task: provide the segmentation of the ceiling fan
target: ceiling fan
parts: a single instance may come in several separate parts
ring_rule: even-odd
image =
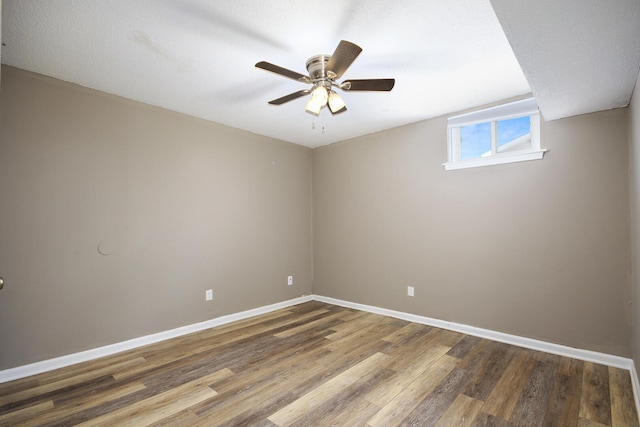
[[[303,83],[312,84],[311,88],[298,91],[270,101],[270,105],[280,105],[306,95],[311,94],[306,106],[306,111],[318,117],[322,108],[327,106],[333,115],[346,111],[346,105],[340,96],[333,88],[337,88],[346,91],[390,91],[394,87],[395,79],[371,79],[347,80],[340,83],[336,82],[345,72],[361,52],[362,48],[351,42],[342,39],[332,55],[320,54],[307,59],[306,66],[309,76],[263,61],[256,63],[254,66]]]

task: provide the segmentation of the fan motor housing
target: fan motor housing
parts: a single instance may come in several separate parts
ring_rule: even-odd
[[[323,54],[313,56],[306,61],[306,67],[308,71],[310,79],[313,81],[322,80],[327,78],[326,65],[331,57],[331,55]]]

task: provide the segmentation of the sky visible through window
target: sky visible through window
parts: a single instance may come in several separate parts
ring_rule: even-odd
[[[479,158],[484,153],[491,151],[491,126],[490,122],[485,122],[467,126],[460,127],[460,138],[461,160]],[[529,133],[530,133],[530,117],[527,116],[511,119],[497,121],[497,143],[499,147]]]

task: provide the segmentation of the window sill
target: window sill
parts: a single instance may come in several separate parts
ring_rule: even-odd
[[[516,153],[508,155],[502,155],[461,161],[452,163],[453,162],[444,163],[445,170],[453,170],[462,169],[485,166],[517,162],[542,159],[544,154],[548,150],[544,149],[543,150],[531,151],[520,153]]]

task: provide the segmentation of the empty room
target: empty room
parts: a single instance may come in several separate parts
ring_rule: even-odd
[[[511,426],[616,427],[638,426],[640,343],[640,1],[378,0],[327,1],[87,0],[0,0],[0,425],[15,426]]]

